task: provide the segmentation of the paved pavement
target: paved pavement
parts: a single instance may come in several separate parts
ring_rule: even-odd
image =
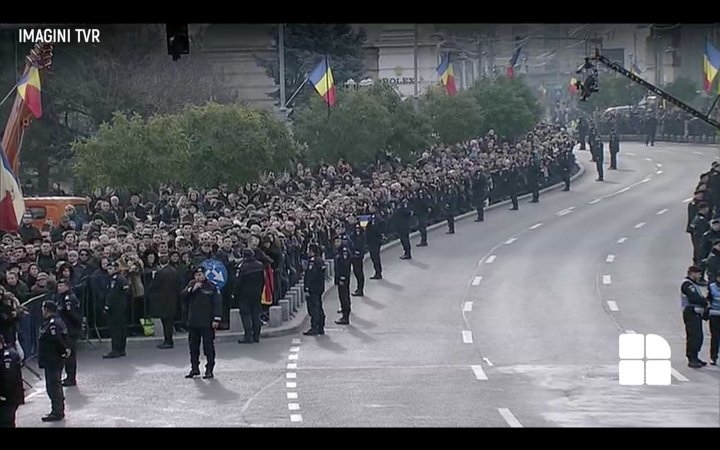
[[[215,381],[183,379],[188,366],[186,344],[178,342],[174,350],[134,349],[126,359],[103,361],[99,352],[83,352],[80,357],[80,387],[67,389],[67,419],[63,425],[44,425],[38,419],[50,406],[43,390],[37,390],[19,412],[19,426],[499,426],[720,426],[720,368],[688,369],[684,360],[684,341],[677,288],[691,257],[689,239],[684,232],[686,203],[697,177],[719,153],[716,147],[659,144],[654,147],[623,143],[619,171],[607,171],[604,183],[595,182],[588,152],[579,152],[579,159],[589,170],[569,191],[544,193],[539,205],[522,202],[517,213],[502,207],[488,212],[485,222],[459,221],[454,236],[443,235],[443,228],[430,233],[428,248],[413,249],[413,261],[399,261],[399,246],[383,252],[384,280],[366,282],[366,298],[354,298],[350,327],[332,324],[338,304],[334,294],[326,302],[327,334],[321,337],[289,336],[266,339],[258,345],[219,344]],[[674,374],[671,386],[620,386],[617,379],[618,335],[626,330],[663,335],[671,345]]]

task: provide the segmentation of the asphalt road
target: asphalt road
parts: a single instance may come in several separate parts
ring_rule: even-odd
[[[687,367],[684,355],[684,336],[679,304],[679,284],[691,259],[690,239],[684,232],[687,200],[698,176],[718,154],[718,148],[663,144],[653,147],[624,142],[617,171],[606,171],[605,182],[598,183],[587,152],[578,152],[578,158],[589,170],[567,192],[555,191],[542,195],[540,204],[521,203],[519,212],[502,207],[487,212],[485,222],[458,221],[455,235],[445,235],[443,229],[429,233],[430,247],[414,249],[412,261],[399,261],[399,246],[383,253],[384,281],[366,281],[365,298],[354,298],[350,327],[335,325],[336,295],[326,302],[327,334],[321,337],[292,336],[266,339],[258,345],[219,344],[215,381],[183,379],[188,367],[186,343],[177,341],[175,350],[136,349],[126,359],[103,361],[98,352],[81,353],[79,387],[67,389],[67,420],[61,424],[45,425],[38,418],[50,408],[42,387],[33,391],[19,413],[19,426],[496,426],[720,426],[720,369],[710,366],[696,371]],[[674,373],[671,386],[620,386],[618,382],[618,334],[629,331],[663,336],[671,345]],[[709,336],[701,354],[707,360]],[[368,262],[366,276],[373,274]]]

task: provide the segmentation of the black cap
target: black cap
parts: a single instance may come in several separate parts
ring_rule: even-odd
[[[691,273],[700,273],[703,271],[697,266],[693,265],[688,268],[688,272]]]
[[[50,300],[47,300],[43,302],[42,307],[47,310],[51,312],[56,312],[57,310],[57,305],[54,301]]]
[[[200,273],[205,274],[205,270],[204,267],[200,266],[193,271],[193,273]]]
[[[318,244],[313,243],[308,246],[308,250],[314,252],[312,253],[318,254],[320,253],[320,249]]]

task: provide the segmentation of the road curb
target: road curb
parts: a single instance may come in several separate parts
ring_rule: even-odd
[[[279,337],[298,333],[305,327],[309,317],[303,300],[300,307],[293,318],[279,327],[273,328],[264,327],[261,332],[261,338]],[[162,343],[163,339],[159,337],[133,337],[127,339],[127,348],[147,348],[154,347]],[[95,348],[110,350],[110,339],[104,339],[100,341],[82,341],[78,342],[78,350],[84,350]],[[244,336],[244,332],[220,331],[216,333],[215,342],[222,343],[236,341]],[[331,285],[322,296],[323,304],[330,297],[338,298],[333,295],[336,291],[335,285]],[[398,238],[381,246],[381,253],[401,244]],[[583,164],[577,164],[579,171],[570,177],[572,182],[584,174],[586,170]],[[485,211],[495,209],[510,204],[511,200],[505,200],[487,207]],[[548,192],[563,186],[563,181],[544,188],[538,192],[542,193]],[[456,221],[460,221],[476,215],[476,211],[470,211],[456,217]],[[429,232],[446,226],[445,220],[428,227]],[[187,337],[187,333],[177,334],[173,337],[177,343],[184,342]],[[518,200],[529,198],[533,194],[529,193],[518,197]],[[419,232],[410,233],[410,239],[419,236]],[[367,253],[364,258],[363,263],[371,259]]]

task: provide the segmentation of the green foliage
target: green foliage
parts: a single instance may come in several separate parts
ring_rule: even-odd
[[[525,82],[520,78],[513,78],[501,77],[491,83],[481,83],[468,91],[468,95],[481,107],[484,113],[484,120],[481,132],[485,133],[492,128],[497,135],[509,138],[519,136],[531,130],[540,119],[542,111],[537,99]]]
[[[445,88],[438,88],[430,89],[424,97],[422,106],[425,113],[429,118],[433,131],[442,143],[453,143],[467,140],[477,136],[483,131],[485,116],[482,106],[467,91],[462,91],[452,96],[447,95]]]
[[[702,98],[698,93],[702,86],[697,85],[690,79],[684,77],[680,77],[673,82],[670,83],[663,88],[665,91],[684,102],[694,106],[699,106],[703,103]]]

